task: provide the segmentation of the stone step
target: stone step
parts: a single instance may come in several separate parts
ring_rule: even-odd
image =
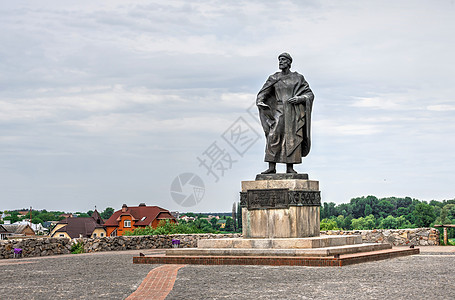
[[[336,246],[321,248],[293,249],[278,249],[264,248],[260,249],[256,248],[182,248],[166,249],[166,256],[290,256],[313,257],[323,257],[340,255],[381,250],[393,248],[390,244],[382,244],[370,243],[368,244],[360,244]]]
[[[342,266],[393,258],[410,255],[419,254],[419,248],[411,248],[402,249],[389,249],[342,255],[338,257],[316,257],[284,256],[167,256],[163,255],[159,256],[143,256],[133,257],[133,264],[186,264],[209,265],[259,265],[282,266],[310,266],[317,267]]]
[[[252,248],[259,249],[302,249],[321,248],[347,245],[362,244],[362,238],[360,235],[332,236],[323,235],[325,236],[305,238],[280,238],[272,239],[254,238],[256,239],[248,238],[237,238],[215,239],[204,239],[198,240],[197,247],[205,249],[220,248],[233,248],[248,249]]]

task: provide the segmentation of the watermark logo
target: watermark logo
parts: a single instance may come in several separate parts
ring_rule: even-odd
[[[222,178],[232,169],[235,164],[241,160],[252,146],[259,140],[261,136],[253,127],[259,124],[251,124],[252,122],[240,116],[215,140],[200,154],[196,158],[198,163],[198,167],[203,169],[205,176],[213,179],[216,184]],[[170,191],[173,200],[178,204],[184,207],[196,206],[203,198],[205,193],[205,186],[203,180],[198,176],[193,173],[183,173],[176,177],[172,182]],[[260,124],[257,114],[257,109],[255,101],[246,111],[256,122]]]
[[[244,118],[240,117],[221,135],[222,139],[226,141],[241,157],[255,144],[258,139],[259,141],[260,136]]]
[[[200,202],[203,198],[205,193],[205,186],[203,181],[200,177],[193,173],[182,173],[175,178],[171,184],[170,191],[171,196],[174,201],[181,206],[185,207],[189,207],[194,206]]]

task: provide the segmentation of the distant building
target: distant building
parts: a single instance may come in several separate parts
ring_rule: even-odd
[[[179,220],[183,220],[187,222],[189,221],[193,221],[197,218],[193,217],[189,217],[185,215],[181,217],[180,216]]]
[[[127,231],[133,231],[137,228],[143,228],[150,226],[155,229],[161,220],[168,220],[171,222],[176,223],[176,218],[167,210],[157,206],[146,206],[144,202],[139,205],[140,206],[130,207],[123,203],[122,209],[115,212],[104,224],[108,236],[122,236]]]
[[[58,217],[70,218],[74,217],[72,213],[68,213],[70,214],[60,214],[60,216]]]
[[[46,221],[42,223],[44,225],[42,226],[49,230],[53,228],[58,222],[59,221]]]
[[[220,220],[218,220],[216,224],[220,226],[220,229],[224,229],[226,226],[226,220],[224,219]]]
[[[8,234],[8,232],[5,227],[2,226],[2,224],[0,224],[0,240],[5,240]]]
[[[19,221],[12,224],[17,225],[29,225],[35,233],[36,234],[44,234],[48,232],[48,228],[47,230],[41,223],[35,224],[31,223],[30,220],[21,220],[23,221]]]
[[[35,231],[27,224],[3,224],[2,226],[7,232],[7,237],[20,237],[33,236],[35,235]]]
[[[52,237],[75,238],[106,237],[106,232],[103,225],[104,222],[96,208],[91,217],[84,217],[80,218],[76,217],[68,217],[63,220],[58,222],[52,230],[50,236]]]
[[[18,215],[23,216],[27,215],[30,211],[28,210],[24,210],[22,211],[18,211]]]

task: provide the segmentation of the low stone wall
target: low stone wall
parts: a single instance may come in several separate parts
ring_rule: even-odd
[[[89,239],[82,239],[84,243],[84,252],[111,251],[145,249],[151,249],[172,248],[172,239],[176,239],[180,240],[180,248],[193,248],[197,247],[197,241],[200,239],[239,238],[242,234],[179,234],[171,235],[139,236],[127,236],[109,237]]]
[[[112,251],[146,249],[171,248],[173,239],[180,239],[180,247],[188,248],[197,247],[197,239],[204,239],[227,238],[236,238],[242,235],[238,234],[184,234],[168,235],[146,236],[124,236],[96,238],[84,238],[71,240],[66,238],[39,238],[16,240],[12,240],[0,241],[0,259],[13,258],[13,248],[21,248],[23,251],[22,257],[30,257],[54,255],[71,253],[71,246],[77,242],[83,242],[85,252]]]
[[[60,238],[23,238],[25,239],[4,240],[0,241],[0,259],[13,258],[13,252],[14,248],[18,248],[22,249],[22,257],[31,257],[52,255],[63,254],[67,254],[71,253],[71,248],[72,242],[70,239]]]
[[[71,253],[71,247],[73,243],[79,242],[83,242],[85,252],[111,251],[130,250],[171,248],[173,239],[180,239],[180,247],[187,248],[197,247],[197,240],[202,239],[233,238],[241,237],[241,234],[184,234],[168,235],[146,236],[126,236],[95,238],[87,238],[70,240],[65,238],[31,238],[19,240],[12,240],[0,241],[0,259],[13,258],[13,248],[21,248],[23,251],[23,257],[45,256]],[[389,230],[385,229],[369,230],[347,231],[321,231],[321,234],[334,235],[361,235],[363,242],[376,243],[387,243],[397,246],[414,245],[418,246],[435,245],[439,245],[439,230],[432,228],[420,228],[416,229],[399,229]]]
[[[344,231],[337,230],[331,231],[321,231],[321,234],[334,235],[361,235],[363,243],[387,243],[396,246],[400,246],[413,245],[417,246],[438,245],[440,240],[439,235],[439,230],[432,228],[417,228],[415,229],[384,229],[366,230]]]

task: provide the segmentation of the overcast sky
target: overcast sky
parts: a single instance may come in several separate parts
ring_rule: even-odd
[[[52,210],[81,211],[109,206],[119,210],[123,203],[134,206],[142,202],[178,211],[230,211],[233,202],[239,200],[240,181],[251,180],[268,166],[263,162],[265,141],[254,104],[256,95],[269,75],[278,70],[277,56],[285,50],[295,59],[291,68],[305,76],[315,95],[312,130],[312,151],[296,169],[319,181],[323,201],[341,203],[363,195],[411,197],[423,200],[453,199],[455,195],[455,1],[85,1],[2,1],[0,9],[0,210],[29,207]],[[198,197],[195,202],[181,202],[169,192],[179,185],[175,178],[185,173],[200,179],[184,185],[181,195],[191,195],[194,186]],[[210,157],[218,156],[209,173],[200,160],[210,166]]]

